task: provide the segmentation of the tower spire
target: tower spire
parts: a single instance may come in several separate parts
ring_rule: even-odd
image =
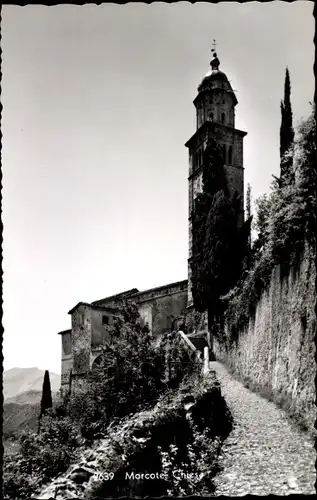
[[[212,55],[213,53],[213,58],[211,62],[210,61],[210,65],[212,69],[212,71],[218,70],[219,68],[220,62],[217,56],[216,49],[216,41],[217,40],[213,39],[213,48],[211,49]]]

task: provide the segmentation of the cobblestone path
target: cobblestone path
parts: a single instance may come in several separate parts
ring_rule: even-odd
[[[241,496],[246,494],[263,495],[286,495],[294,493],[315,494],[316,472],[315,468],[316,454],[313,441],[304,433],[299,430],[294,429],[283,412],[274,404],[247,389],[230,375],[225,366],[218,362],[211,362],[211,369],[215,371],[221,385],[221,390],[234,419],[232,431],[224,443],[220,457],[220,465],[223,469],[214,479],[216,486],[216,496],[221,495]]]

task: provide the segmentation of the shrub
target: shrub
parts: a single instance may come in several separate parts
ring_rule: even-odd
[[[20,498],[20,500],[27,499],[43,484],[61,472],[66,471],[71,462],[74,457],[76,449],[80,443],[78,436],[78,430],[69,417],[63,418],[59,418],[52,413],[42,418],[41,433],[37,434],[31,432],[23,434],[20,438],[20,448],[19,452],[13,455],[6,454],[4,458],[4,486],[3,491],[5,500]]]

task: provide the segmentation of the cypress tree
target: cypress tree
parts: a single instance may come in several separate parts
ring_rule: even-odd
[[[39,420],[39,426],[38,430],[40,430],[40,422],[42,417],[45,413],[47,409],[52,408],[52,401],[51,388],[49,375],[49,371],[47,370],[46,369],[44,376],[42,388],[42,394],[40,411]]]
[[[289,149],[293,143],[294,137],[294,132],[292,118],[291,97],[291,90],[290,77],[288,68],[286,68],[284,88],[284,100],[281,101],[281,116],[280,139],[280,179],[283,180],[287,175],[291,175],[292,159],[291,157],[284,157],[285,154]]]

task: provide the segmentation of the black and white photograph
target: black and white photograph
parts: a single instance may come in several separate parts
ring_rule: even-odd
[[[215,497],[315,495],[316,347],[316,251],[317,175],[314,57],[314,3],[309,1],[165,3],[14,5],[2,6],[2,115],[3,331],[3,500],[54,500],[200,496]]]

